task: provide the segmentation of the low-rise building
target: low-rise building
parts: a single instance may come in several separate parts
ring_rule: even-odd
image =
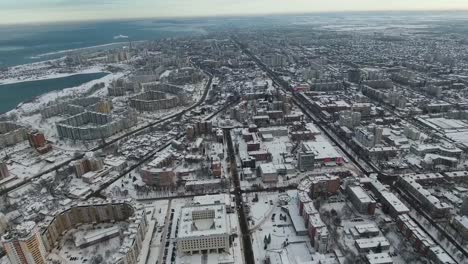
[[[182,208],[177,238],[177,249],[181,252],[185,253],[206,252],[213,250],[217,252],[221,251],[228,252],[230,247],[229,245],[230,225],[226,213],[226,206],[223,204],[214,204],[210,205],[187,206]]]
[[[347,194],[349,195],[349,199],[350,199],[354,206],[360,213],[373,215],[375,211],[376,204],[375,200],[368,195],[362,187],[358,186],[354,186],[348,185],[347,190]]]
[[[398,183],[411,195],[418,200],[421,204],[432,216],[436,218],[440,218],[450,216],[451,212],[452,206],[446,203],[441,201],[422,186],[418,182],[424,182],[428,181],[433,182],[437,182],[445,178],[440,174],[436,173],[437,174],[415,174],[403,175],[399,178]]]
[[[166,167],[162,168],[158,168],[147,166],[146,166],[141,169],[141,174],[142,180],[145,184],[150,185],[152,185],[162,187],[172,187],[176,185],[176,181],[177,179],[176,174],[173,168],[168,168]]]
[[[335,149],[331,143],[325,140],[318,141],[309,141],[303,142],[301,147],[301,151],[305,153],[314,153],[314,162],[321,164],[342,164],[344,161],[343,156]]]
[[[399,229],[403,234],[404,237],[409,240],[412,245],[413,245],[415,249],[423,255],[427,255],[430,248],[437,244],[421,229],[419,227],[409,216],[408,214],[402,214],[397,217],[397,225]]]
[[[260,164],[258,169],[259,175],[262,179],[263,182],[268,183],[273,183],[278,181],[278,174],[276,168],[273,163],[267,163],[263,164]]]
[[[362,253],[362,252],[366,252],[373,251],[379,248],[384,251],[389,249],[390,248],[390,244],[388,240],[384,237],[380,236],[381,237],[365,238],[355,240],[355,245],[358,251]]]
[[[394,263],[392,257],[387,253],[372,253],[366,255],[366,260],[368,264],[392,264]]]
[[[360,225],[357,225],[349,231],[354,234],[355,237],[361,238],[366,237],[368,238],[378,236],[380,232],[379,228],[374,224],[364,224]]]
[[[455,216],[452,220],[452,224],[454,227],[458,232],[465,240],[468,239],[468,217],[466,216]]]

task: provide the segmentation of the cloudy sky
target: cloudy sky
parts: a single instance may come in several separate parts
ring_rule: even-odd
[[[149,17],[183,17],[206,16],[241,15],[284,13],[293,13],[345,11],[392,10],[468,10],[468,0],[0,0],[0,24],[12,24],[30,22],[109,19]]]

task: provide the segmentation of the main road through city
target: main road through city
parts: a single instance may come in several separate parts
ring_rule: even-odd
[[[295,103],[303,110],[304,114],[310,118],[325,134],[331,141],[335,143],[350,160],[357,167],[366,174],[368,175],[372,173],[381,173],[380,169],[368,160],[360,157],[344,142],[337,137],[328,124],[314,115],[307,102],[304,102],[302,98],[292,91],[292,89],[288,83],[282,79],[274,72],[270,69],[258,58],[248,50],[246,46],[233,37],[232,39],[238,46],[244,54],[248,56],[264,71],[268,74],[275,84],[281,87],[286,92],[292,94]],[[468,258],[468,253],[466,249],[453,239],[451,235],[445,230],[420,208],[421,205],[414,199],[409,199],[406,193],[402,190],[394,185],[391,185],[392,190],[398,192],[404,200],[414,208],[431,223],[459,250]],[[449,256],[451,254],[444,249]]]
[[[230,160],[230,169],[232,178],[234,185],[234,192],[239,223],[240,229],[240,240],[242,243],[242,247],[244,258],[244,264],[254,264],[255,260],[252,247],[252,243],[248,225],[247,216],[246,218],[244,203],[242,197],[242,193],[239,176],[237,168],[236,158],[232,141],[231,130],[225,127],[224,132],[224,137],[227,147],[227,153]]]

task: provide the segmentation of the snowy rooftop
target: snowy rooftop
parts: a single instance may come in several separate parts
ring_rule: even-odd
[[[229,230],[226,213],[226,206],[223,204],[213,204],[211,205],[206,205],[183,207],[181,211],[181,221],[179,225],[178,237],[181,238],[196,237],[213,235],[228,234]]]
[[[317,136],[317,141],[312,141],[304,142],[303,144],[303,148],[308,152],[313,152],[315,155],[315,159],[321,160],[323,160],[321,159],[342,157],[342,155],[338,153],[338,151],[332,146],[330,142],[324,139],[325,140],[320,140],[320,135],[318,138]]]
[[[455,218],[457,222],[459,222],[467,231],[468,229],[468,217],[466,216],[456,216]]]
[[[371,223],[372,224],[367,224],[357,225],[354,227],[359,234],[363,234],[370,233],[379,232],[379,230],[378,228],[375,224]]]
[[[375,248],[379,246],[379,244],[383,247],[387,247],[391,245],[385,237],[375,237],[373,238],[369,238],[357,239],[356,242],[357,246],[361,249],[371,248]]]
[[[453,172],[444,172],[445,175],[450,178],[463,177],[468,177],[468,171],[455,171]]]
[[[221,204],[230,205],[231,203],[230,195],[226,194],[216,194],[214,195],[209,195],[199,196],[195,196],[193,199],[194,204],[204,205],[217,204]]]
[[[442,202],[428,191],[421,186],[418,182],[416,182],[414,178],[404,178],[403,176],[403,180],[407,181],[412,188],[413,190],[418,192],[430,203],[436,208],[441,209],[450,209],[453,207],[452,206],[444,202]]]
[[[456,262],[447,254],[445,250],[443,250],[440,246],[436,246],[431,248],[431,251],[438,260],[438,263],[451,264],[455,264],[458,262]]]
[[[276,168],[273,163],[267,163],[263,164],[260,164],[260,169],[263,174],[276,174],[277,171]]]
[[[354,193],[357,198],[359,199],[361,203],[368,203],[373,201],[374,200],[370,198],[368,194],[364,191],[362,187],[358,186],[352,186],[348,188],[350,189],[350,191]]]
[[[305,127],[306,127],[306,129],[310,131],[314,134],[321,134],[321,131],[314,125],[316,124],[311,123],[307,123]]]
[[[383,199],[387,201],[398,213],[409,212],[409,208],[404,204],[401,201],[401,200],[392,193],[387,191],[385,191],[381,193]]]
[[[369,264],[386,264],[393,263],[393,261],[391,257],[388,253],[373,253],[371,254],[367,254],[366,257]]]
[[[24,238],[30,236],[31,232],[35,227],[36,226],[35,222],[31,221],[25,221],[18,225],[13,229],[9,232],[4,235],[3,238],[4,240],[8,240],[18,238]]]
[[[299,210],[297,206],[291,203],[288,204],[288,209],[289,215],[292,221],[294,229],[297,232],[295,233],[300,233],[308,231],[305,225],[304,220],[299,214]]]
[[[106,157],[105,161],[104,159],[104,164],[114,167],[118,167],[125,163],[126,161],[127,160],[123,157]]]

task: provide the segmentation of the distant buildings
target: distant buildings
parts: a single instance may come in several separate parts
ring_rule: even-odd
[[[187,126],[186,131],[187,137],[189,140],[193,140],[197,137],[204,135],[209,135],[213,133],[213,126],[211,121],[199,121],[192,125]]]
[[[87,111],[98,111],[98,104],[102,99],[98,97],[85,97],[83,98],[78,98],[50,105],[42,109],[41,110],[41,116],[44,118],[48,118],[59,115],[76,115],[83,112]]]
[[[351,82],[355,83],[359,83],[361,80],[361,70],[357,68],[353,68],[348,71],[348,80]]]
[[[361,114],[360,112],[348,111],[344,111],[339,114],[339,122],[340,126],[344,126],[350,129],[352,129],[355,127],[359,126],[361,121]]]
[[[179,105],[179,98],[176,96],[170,96],[165,93],[157,91],[150,91],[152,90],[141,93],[135,96],[130,99],[130,106],[134,108],[139,111],[157,111],[159,110],[173,108]]]
[[[383,128],[375,126],[374,127],[362,128],[364,127],[357,128],[355,131],[355,139],[364,146],[368,148],[371,148],[381,143],[382,141]]]
[[[3,148],[14,145],[25,140],[26,140],[27,136],[26,132],[27,133],[25,128],[17,124],[10,122],[0,122],[0,148]]]
[[[134,126],[137,122],[136,114],[132,111],[127,111],[123,113],[117,118],[114,120],[111,115],[95,112],[90,112],[86,111],[57,123],[56,125],[58,134],[60,138],[65,138],[75,140],[94,140],[107,138],[121,131]]]
[[[186,99],[185,90],[181,87],[175,85],[164,83],[143,83],[142,86],[145,91],[141,93],[134,96],[129,99],[129,105],[138,111],[155,111],[163,109],[173,108],[178,106],[183,105]]]

